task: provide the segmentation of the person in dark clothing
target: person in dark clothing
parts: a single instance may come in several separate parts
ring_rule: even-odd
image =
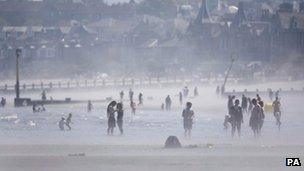
[[[44,90],[41,94],[41,99],[44,101],[46,101],[47,97],[46,99],[46,92]]]
[[[3,96],[1,99],[1,106],[4,107],[5,107],[6,103],[6,100]]]
[[[256,94],[256,98],[257,102],[262,101],[262,100],[259,94]]]
[[[91,112],[93,108],[93,104],[92,104],[91,100],[89,100],[87,106],[87,110],[89,114]]]
[[[70,131],[71,129],[70,123],[71,124],[72,123],[71,118],[72,120],[72,115],[70,112],[67,118],[65,123],[66,125],[69,129]]]
[[[107,112],[108,124],[107,134],[109,135],[113,135],[114,129],[116,125],[115,116],[115,114],[116,110],[114,109],[117,104],[117,102],[115,101],[111,101],[113,102],[110,102],[107,108]]]
[[[182,113],[184,128],[185,131],[184,134],[186,138],[191,138],[191,132],[193,124],[194,113],[192,109],[191,111],[192,104],[191,102],[187,102],[186,105],[186,109],[184,109]]]
[[[123,105],[122,103],[118,103],[117,106],[117,123],[121,136],[123,133],[123,116],[124,114]]]
[[[253,108],[251,112],[251,115],[249,124],[253,131],[254,135],[255,138],[259,137],[260,133],[260,126],[262,118],[262,113],[261,108],[258,104],[256,99],[252,99],[252,103],[254,107]]]
[[[179,92],[179,100],[181,106],[183,103],[183,96],[182,92]]]
[[[241,136],[241,125],[243,122],[243,116],[242,109],[239,105],[240,103],[238,99],[235,100],[235,105],[231,107],[229,115],[231,116],[231,125],[232,127],[231,134],[233,138],[236,130],[237,129],[239,137]]]
[[[132,101],[133,101],[133,99],[134,93],[132,89],[130,89],[129,92],[129,100]]]
[[[139,100],[138,106],[143,105],[143,94],[141,92],[138,97],[138,102]]]
[[[241,101],[242,105],[241,103],[243,113],[247,113],[248,105],[248,101],[247,97],[245,97],[244,93],[242,96],[242,103]]]
[[[170,95],[168,95],[165,100],[165,104],[166,110],[171,110],[171,107],[172,101],[170,97]]]

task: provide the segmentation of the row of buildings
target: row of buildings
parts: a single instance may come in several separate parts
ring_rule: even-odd
[[[135,9],[140,5],[133,0],[129,3],[110,6],[99,1],[83,1],[76,3],[69,1],[56,1],[51,8],[47,5],[51,1],[42,1],[34,2],[13,0],[0,2],[0,18],[5,18],[6,15],[14,15],[19,12],[29,18],[37,17],[46,11],[52,21],[48,21],[46,25],[35,25],[31,24],[19,25],[0,24],[0,69],[3,78],[13,75],[11,69],[14,65],[14,49],[23,48],[22,56],[25,75],[31,77],[32,73],[41,74],[45,77],[49,76],[50,71],[54,71],[52,76],[69,76],[74,74],[103,72],[114,75],[133,75],[186,74],[207,73],[211,71],[218,74],[225,70],[225,62],[229,61],[231,54],[236,54],[241,61],[261,61],[273,63],[279,63],[291,61],[298,65],[303,64],[304,34],[304,11],[302,0],[294,3],[278,3],[278,1],[246,1],[238,3],[231,1],[219,1],[218,7],[210,9],[208,0],[194,0],[187,4],[173,4],[177,7],[173,12],[175,17],[167,18],[162,18],[150,15],[138,14]],[[217,63],[216,67],[209,65],[213,61],[223,61]],[[36,4],[32,8],[27,7],[28,3]],[[59,22],[58,18],[66,18]]]

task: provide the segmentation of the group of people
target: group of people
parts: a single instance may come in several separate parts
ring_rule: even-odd
[[[179,101],[180,105],[184,105],[183,104],[184,99],[187,99],[189,95],[189,89],[187,86],[183,88],[182,91],[180,91],[178,95],[179,97]],[[170,95],[166,95],[168,96],[165,99],[165,103],[162,103],[161,108],[163,110],[167,109],[166,110],[168,111],[171,110],[172,102],[171,96]],[[194,87],[193,92],[193,97],[195,97],[199,96],[198,88],[196,87]]]
[[[123,104],[122,102],[118,103],[115,101],[111,101],[108,106],[107,109],[108,126],[107,133],[109,135],[113,135],[114,129],[116,126],[116,122],[119,129],[121,136],[123,133],[123,114],[124,116]],[[115,113],[117,113],[116,116],[116,120],[115,117]]]
[[[244,122],[244,114],[246,113],[250,114],[249,123],[255,138],[260,137],[265,117],[264,110],[264,103],[262,99],[258,93],[255,98],[249,98],[242,94],[241,101],[233,95],[228,95],[228,115],[225,116],[224,126],[227,128],[229,123],[231,126],[231,135],[233,138],[237,130],[239,138],[241,135],[241,126]],[[120,102],[111,101],[107,107],[107,116],[108,122],[107,135],[113,135],[116,124],[118,127],[121,135],[124,133],[123,126],[124,109],[123,108],[123,96],[124,94],[122,90],[120,93]],[[183,124],[184,130],[184,134],[186,138],[190,138],[192,129],[194,116],[194,111],[190,108],[192,108],[192,102],[186,102],[186,108],[182,112]],[[278,94],[276,92],[276,99],[273,101],[272,106],[277,125],[280,129],[281,122],[280,120],[281,114],[281,104],[279,100]],[[72,114],[69,114],[66,120],[63,116],[59,123],[59,128],[64,131],[64,126],[67,126],[70,131],[71,129],[70,123],[71,123]],[[135,103],[133,98],[134,92],[130,88],[129,95],[131,113],[135,115]],[[165,104],[166,105],[162,104],[162,109],[171,110],[172,100],[169,94],[165,100]],[[179,98],[182,104],[182,99],[187,98],[189,90],[186,86],[180,94],[179,92],[180,97]],[[87,108],[88,112],[91,112],[93,108],[92,102],[88,100],[88,104]],[[143,105],[143,94],[139,92],[139,99],[138,97],[139,104]],[[198,90],[196,86],[194,89],[194,96],[198,96]]]
[[[234,135],[237,129],[239,137],[241,136],[241,126],[243,122],[244,124],[244,113],[248,113],[250,114],[249,125],[253,131],[254,137],[259,137],[261,134],[261,132],[263,125],[265,117],[264,107],[264,103],[262,99],[258,93],[255,98],[252,99],[248,98],[244,95],[242,95],[242,100],[240,105],[240,100],[238,99],[234,96],[229,95],[228,98],[228,115],[225,116],[224,126],[227,130],[229,122],[231,125],[231,136],[234,137]],[[277,95],[275,100],[272,104],[274,115],[276,119],[276,123],[280,129],[281,122],[280,120],[281,114],[281,104]]]
[[[39,105],[35,104],[34,103],[32,107],[33,113],[36,113],[39,112],[37,113],[41,112],[45,112],[46,110],[43,104]]]

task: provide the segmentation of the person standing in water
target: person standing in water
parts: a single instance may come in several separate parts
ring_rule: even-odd
[[[117,124],[121,135],[123,135],[123,116],[124,114],[123,105],[122,103],[118,103],[117,106]]]
[[[231,107],[229,115],[231,116],[231,121],[230,119],[232,127],[231,131],[231,135],[233,138],[236,130],[237,129],[239,137],[241,136],[241,125],[243,122],[243,117],[242,108],[239,106],[240,102],[237,98],[235,101],[235,105]]]
[[[183,103],[183,97],[182,92],[179,92],[179,100],[181,106]]]
[[[254,135],[255,138],[259,137],[260,133],[260,125],[262,118],[262,114],[260,106],[258,104],[256,99],[252,99],[252,103],[254,107],[253,108],[251,112],[251,115],[249,124],[253,131]]]
[[[141,92],[138,96],[138,102],[139,100],[138,106],[143,105],[143,94]]]
[[[116,110],[114,109],[117,104],[117,102],[115,101],[111,101],[113,102],[110,102],[107,108],[107,112],[108,124],[107,134],[109,135],[113,135],[114,129],[116,125],[115,116],[115,114]]]
[[[185,138],[189,138],[190,140],[191,136],[191,132],[193,124],[194,113],[192,109],[191,111],[192,104],[191,102],[187,102],[186,105],[186,109],[184,109],[182,113],[184,129],[185,130],[184,134]]]
[[[165,104],[166,108],[167,111],[171,110],[171,107],[172,101],[170,97],[170,95],[168,95],[165,100]]]
[[[69,130],[71,130],[71,128],[70,124],[72,123],[71,118],[72,120],[72,115],[70,112],[67,118],[65,123]]]
[[[276,120],[276,124],[279,128],[280,130],[281,122],[280,120],[281,116],[281,104],[278,97],[276,97],[275,101],[273,101],[272,105],[273,109],[273,113]]]
[[[89,100],[87,106],[87,110],[89,114],[91,112],[93,108],[93,104],[92,104],[91,100]]]

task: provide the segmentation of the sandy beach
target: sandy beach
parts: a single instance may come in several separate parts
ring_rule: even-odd
[[[161,145],[147,146],[123,146],[83,145],[85,146],[77,145],[4,145],[0,146],[0,170],[12,171],[21,170],[25,171],[42,170],[105,170],[109,171],[125,170],[140,171],[144,170],[153,171],[163,171],[189,170],[193,171],[210,170],[268,170],[302,170],[304,167],[285,167],[285,157],[299,157],[303,159],[304,146],[254,146],[216,145],[209,146],[202,144],[196,148],[164,149]]]

